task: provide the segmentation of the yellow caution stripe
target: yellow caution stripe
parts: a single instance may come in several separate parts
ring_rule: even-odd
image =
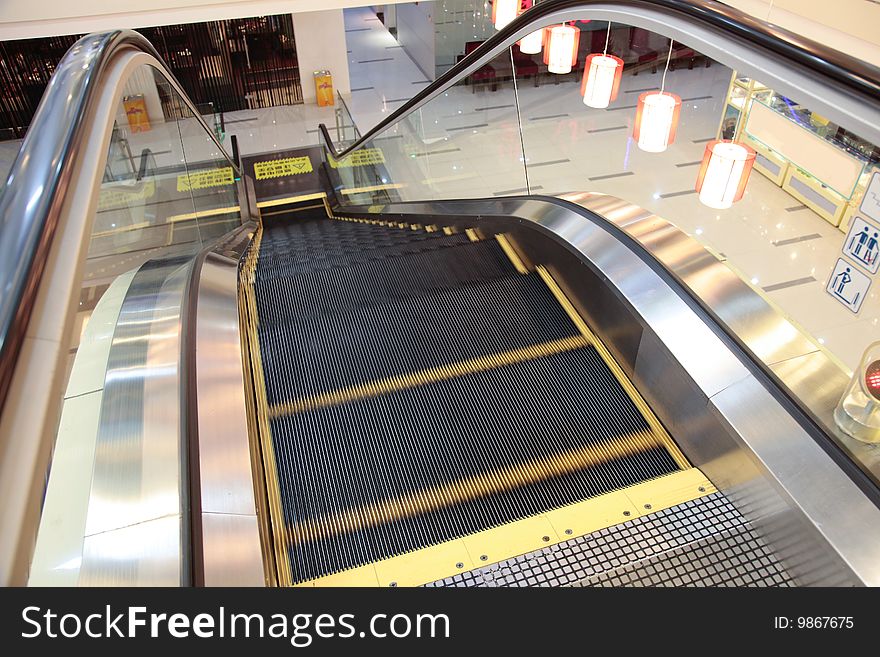
[[[274,419],[279,417],[351,402],[438,382],[461,376],[490,370],[500,367],[543,357],[588,346],[590,342],[582,336],[572,336],[552,341],[439,366],[423,370],[372,381],[300,399],[275,404],[269,408],[269,418]]]
[[[666,509],[713,493],[717,490],[698,468],[691,468],[504,525],[355,568],[321,577],[301,584],[305,587],[332,586],[418,586],[463,572],[502,561]]]

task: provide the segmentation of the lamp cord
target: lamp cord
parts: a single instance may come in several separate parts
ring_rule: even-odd
[[[608,24],[606,36],[605,46],[604,48],[603,55],[607,55],[607,52],[610,36],[611,21],[609,21]]]
[[[666,64],[662,78],[661,83],[660,95],[662,95],[665,88],[665,81],[671,59],[672,50],[673,48],[674,40],[670,39],[670,44]]]

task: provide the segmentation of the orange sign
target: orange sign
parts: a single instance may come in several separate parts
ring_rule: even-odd
[[[330,106],[334,105],[334,97],[332,75],[327,71],[318,71],[314,73],[317,102],[318,106]]]
[[[124,97],[123,103],[128,122],[132,133],[137,133],[150,131],[151,127],[145,101],[142,95]]]

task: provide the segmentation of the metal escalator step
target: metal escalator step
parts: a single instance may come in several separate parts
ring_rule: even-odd
[[[386,300],[403,297],[482,280],[487,280],[515,274],[515,269],[499,244],[493,240],[444,247],[429,251],[408,254],[389,259],[367,261],[346,267],[314,270],[291,276],[277,275],[258,279],[254,284],[262,327],[373,304]],[[282,305],[269,306],[276,299],[285,299]]]
[[[316,246],[315,252],[299,250],[274,242],[264,240],[256,270],[256,276],[258,280],[280,276],[292,276],[303,272],[345,266],[373,260],[381,260],[411,253],[424,252],[440,248],[469,243],[465,235],[455,235],[449,236],[424,233],[422,239],[381,242],[371,240],[368,248],[359,239],[348,242],[338,242],[325,246]]]
[[[594,348],[586,347],[349,403],[276,418],[271,424],[291,566],[295,581],[304,581],[530,516],[677,470],[676,462],[652,435],[646,422]]]
[[[258,330],[263,361],[267,374],[266,389],[270,405],[420,370],[578,335],[578,331],[538,275],[517,275],[430,292],[422,295],[393,299],[374,305],[278,324],[270,316],[262,316]],[[282,296],[263,299],[264,307],[270,311],[286,302]]]

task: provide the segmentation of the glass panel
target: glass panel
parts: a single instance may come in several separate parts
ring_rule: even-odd
[[[405,201],[453,198],[480,198],[527,192],[510,54],[504,53],[374,138],[354,155],[338,163],[329,158],[330,168],[345,203],[358,204],[378,203],[389,198],[398,198]]]
[[[70,347],[70,367],[74,365],[81,337],[87,334],[89,320],[105,294],[118,278],[132,272],[149,260],[174,256],[194,256],[213,238],[223,234],[240,223],[237,192],[231,167],[175,91],[159,73],[150,67],[145,66],[133,73],[119,102],[98,200],[82,285],[80,306]],[[76,367],[88,367],[89,363],[78,363]],[[190,190],[192,181],[200,188]]]

